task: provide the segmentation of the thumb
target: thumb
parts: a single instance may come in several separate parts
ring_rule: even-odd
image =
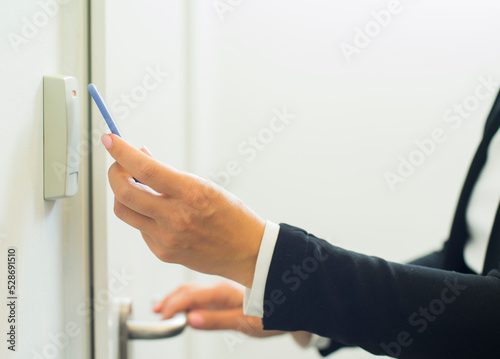
[[[111,156],[133,177],[142,183],[147,185],[158,192],[170,195],[174,194],[178,194],[181,189],[187,186],[186,180],[192,178],[174,168],[166,164],[161,163],[152,158],[144,152],[135,148],[118,136],[113,134],[105,134],[100,138],[103,144]]]

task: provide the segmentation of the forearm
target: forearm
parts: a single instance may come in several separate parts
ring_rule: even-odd
[[[496,324],[500,319],[500,311],[497,304],[500,299],[500,282],[497,271],[488,276],[470,275],[412,265],[402,265],[340,249],[290,226],[282,225],[267,280],[264,301],[269,303],[263,321],[265,329],[276,329],[288,331],[304,330],[328,337],[344,345],[359,346],[375,354],[400,354],[401,358],[423,357],[430,358],[455,357],[470,357],[482,350],[490,355],[492,350],[500,350],[492,343],[498,343],[500,333]]]

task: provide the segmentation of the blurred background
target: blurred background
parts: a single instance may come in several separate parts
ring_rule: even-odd
[[[154,157],[183,169],[215,180],[244,201],[264,219],[296,225],[339,246],[394,261],[405,262],[440,247],[447,236],[461,185],[500,81],[500,46],[496,34],[500,33],[498,1],[395,1],[283,0],[157,1],[107,0],[106,11],[106,95],[125,137],[137,147],[147,145]],[[195,273],[177,266],[161,263],[148,249],[138,232],[118,220],[108,210],[109,272],[124,270],[136,278],[119,295],[134,298],[134,315],[140,319],[157,318],[151,311],[152,303],[184,283],[217,284],[223,279]],[[135,358],[223,359],[228,358],[318,358],[315,349],[301,350],[289,336],[259,340],[224,332],[202,332],[191,330],[170,341],[133,343]],[[345,349],[332,356],[337,359],[373,357],[360,349]],[[275,115],[286,113],[289,124],[273,126]],[[112,207],[113,195],[108,187],[108,204]]]

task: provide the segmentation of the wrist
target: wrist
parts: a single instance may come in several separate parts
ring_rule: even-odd
[[[249,229],[248,234],[243,240],[246,242],[244,247],[245,249],[240,260],[236,264],[236,268],[238,268],[239,278],[237,282],[248,288],[251,288],[253,283],[257,260],[263,236],[265,230],[266,222],[259,217],[255,217]]]

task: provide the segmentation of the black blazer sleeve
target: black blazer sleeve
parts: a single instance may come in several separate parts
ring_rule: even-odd
[[[416,259],[410,262],[410,264],[418,265],[438,269],[444,269],[446,260],[445,249],[444,247],[442,250],[433,252],[422,257]],[[458,256],[460,257],[456,257],[452,264],[452,270],[457,271],[464,273],[472,274],[473,273],[467,266],[463,260],[463,256]],[[326,356],[346,346],[331,339],[329,346],[320,350],[319,351],[322,356]]]
[[[379,258],[348,251],[330,244],[298,228],[281,223],[280,229],[267,280],[264,301],[263,329],[291,331],[304,330],[333,339],[332,346],[323,355],[342,346],[357,346],[375,354],[403,358],[500,358],[500,271],[493,270],[484,276],[434,268],[441,264],[439,252],[420,261],[424,265],[392,263]]]

